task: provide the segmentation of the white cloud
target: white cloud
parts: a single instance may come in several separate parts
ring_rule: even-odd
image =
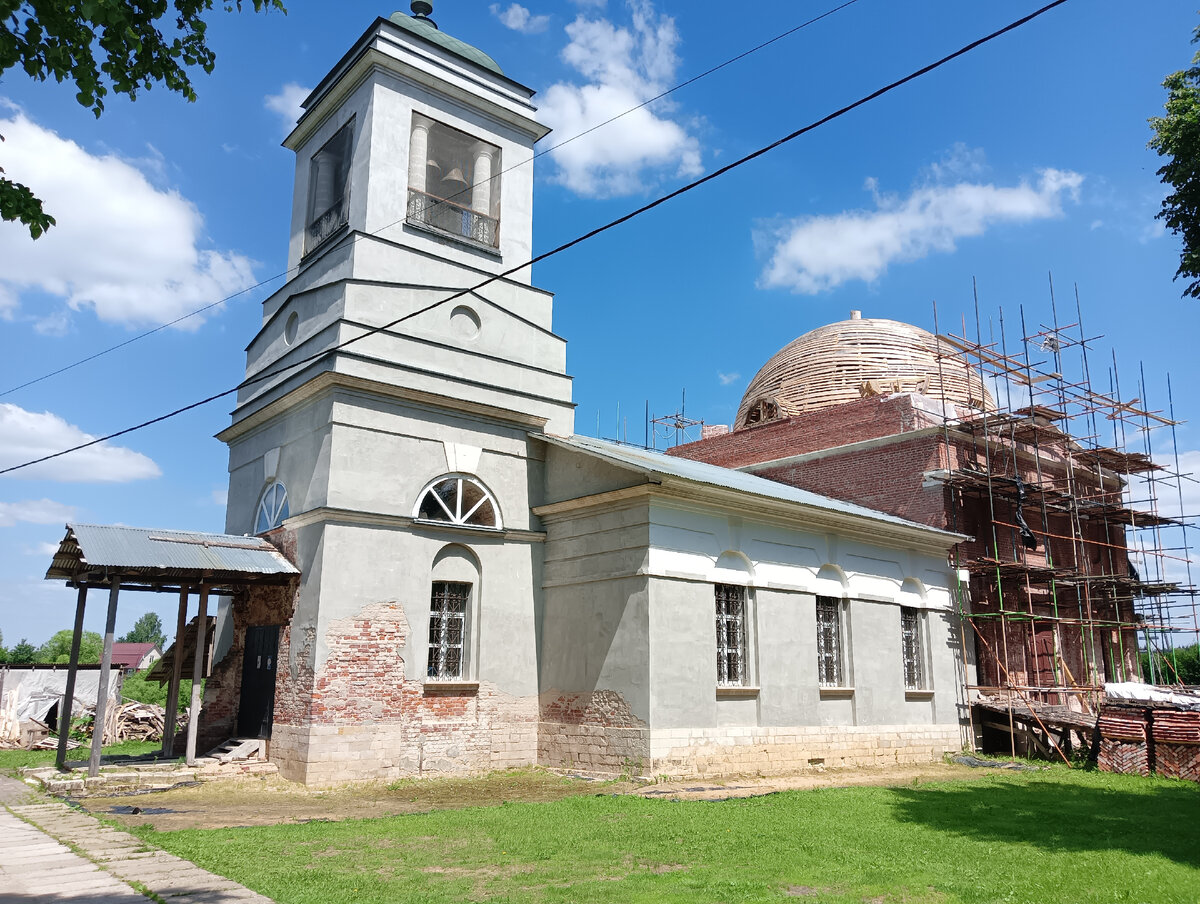
[[[274,95],[269,95],[264,98],[264,105],[266,109],[278,115],[285,135],[291,132],[303,111],[301,104],[311,92],[311,88],[306,88],[294,82],[290,82],[283,85],[279,93]]]
[[[225,507],[228,503],[228,488],[218,488],[211,491],[211,500],[213,504],[219,507]]]
[[[719,382],[723,386],[727,386],[732,384],[740,379],[740,374],[735,372],[731,373],[725,373],[721,372],[717,374]]]
[[[0,502],[0,527],[8,527],[20,522],[40,525],[53,524],[63,525],[75,517],[74,507],[43,498],[39,500],[30,500],[10,503]],[[51,547],[51,551],[56,550],[58,545],[43,544]],[[43,547],[38,547],[40,552]]]
[[[549,15],[532,15],[529,9],[514,2],[506,8],[497,3],[491,4],[490,11],[508,28],[526,34],[542,33],[548,26],[550,19]]]
[[[679,63],[676,49],[680,40],[673,19],[657,14],[650,0],[627,0],[633,18],[629,27],[618,27],[605,18],[591,19],[581,13],[566,29],[570,41],[562,53],[563,60],[588,80],[584,84],[559,82],[546,90],[541,106],[544,119],[564,137],[573,136],[626,112],[664,91],[673,83]],[[700,145],[684,126],[667,115],[672,110],[664,100],[650,107],[643,107],[583,137],[554,150],[551,155],[557,169],[553,180],[586,197],[608,197],[639,192],[665,175],[694,176],[702,172]]]
[[[46,209],[58,223],[35,242],[20,223],[0,223],[0,310],[12,315],[21,291],[34,290],[62,299],[70,310],[92,307],[100,320],[128,324],[158,324],[241,290],[254,283],[251,261],[238,253],[199,249],[204,220],[195,206],[176,191],[156,189],[138,166],[113,154],[97,156],[33,122],[20,110],[0,101],[12,114],[0,122],[0,133],[5,136],[4,165],[8,177],[28,185],[43,199]],[[203,318],[193,317],[178,326],[184,329],[197,329]],[[62,328],[53,313],[43,329],[54,332]]]
[[[1035,183],[1024,180],[1012,188],[968,182],[918,187],[906,198],[878,194],[873,179],[865,186],[874,194],[875,210],[851,210],[836,215],[803,217],[756,236],[756,242],[769,248],[770,258],[758,282],[762,288],[786,288],[798,294],[816,294],[852,280],[875,281],[884,274],[891,263],[919,260],[935,252],[954,252],[958,239],[982,235],[990,226],[1001,223],[1022,223],[1061,216],[1064,197],[1076,201],[1083,176],[1070,170],[1040,169]]]
[[[31,545],[26,545],[21,548],[26,555],[41,557],[51,557],[58,551],[60,544],[53,542],[43,542]],[[74,511],[72,508],[68,517],[74,519]],[[68,522],[63,521],[64,524]]]
[[[26,479],[43,479],[67,482],[124,482],[161,476],[161,472],[157,464],[147,456],[124,447],[100,444],[4,476]],[[95,438],[51,412],[31,412],[9,403],[0,403],[0,468],[9,467],[81,444]]]

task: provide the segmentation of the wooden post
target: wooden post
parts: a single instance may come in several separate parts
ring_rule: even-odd
[[[70,729],[84,616],[86,598],[88,587],[86,582],[80,585],[78,589],[76,613],[64,696],[60,703],[58,739],[56,758],[56,766],[61,772],[66,770],[67,745]]]
[[[185,585],[180,588],[180,593],[172,670],[168,685],[162,753],[163,758],[170,758],[174,756],[174,744],[176,729],[179,691],[182,674],[184,640],[186,629],[186,618],[189,588]]]
[[[110,668],[111,664],[120,581],[118,577],[113,577],[111,583],[102,657],[100,666],[99,683],[88,773],[90,778],[98,775],[100,766],[104,732]]]
[[[186,758],[187,765],[191,766],[195,765],[198,724],[201,705],[201,686],[204,676],[204,658],[206,635],[208,584],[202,583],[199,589],[199,595],[195,657],[187,733]]]

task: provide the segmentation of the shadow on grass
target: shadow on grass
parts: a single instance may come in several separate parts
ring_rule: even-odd
[[[1184,865],[1200,868],[1200,788],[1188,784],[1152,786],[1135,791],[1045,781],[1027,784],[993,783],[917,789],[895,789],[897,819],[981,841],[1022,842],[1050,851],[1067,852],[1118,850],[1134,854],[1158,854]]]

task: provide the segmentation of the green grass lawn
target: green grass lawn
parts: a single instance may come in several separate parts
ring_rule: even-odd
[[[744,800],[681,802],[604,794],[545,803],[513,804],[364,820],[222,830],[140,831],[149,841],[286,904],[345,902],[604,902],[723,902],[795,900],[826,902],[1031,902],[1141,902],[1198,904],[1200,889],[1200,787],[1190,783],[1074,771],[1061,767],[1038,773],[996,774],[983,780],[891,788],[847,788],[788,792]]]
[[[56,755],[56,750],[18,750],[0,750],[0,771],[11,774],[21,768],[53,765]],[[106,756],[125,755],[135,756],[154,752],[161,749],[161,742],[151,742],[130,740],[102,748],[102,754]],[[67,754],[68,761],[87,760],[90,748],[86,746],[69,750]]]

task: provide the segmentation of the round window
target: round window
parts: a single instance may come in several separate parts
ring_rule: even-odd
[[[290,346],[295,342],[298,332],[299,317],[297,312],[293,311],[288,317],[284,329],[284,339],[286,344]]]

